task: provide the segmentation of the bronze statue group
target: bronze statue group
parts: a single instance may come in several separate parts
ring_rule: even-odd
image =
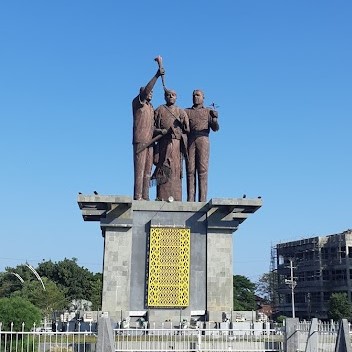
[[[209,156],[209,135],[210,129],[214,131],[219,130],[218,115],[214,109],[204,107],[204,94],[200,89],[193,90],[193,104],[191,108],[182,109],[176,105],[177,93],[165,87],[164,78],[165,71],[162,66],[161,56],[155,59],[159,65],[159,69],[145,87],[141,87],[139,94],[132,100],[133,120],[133,144],[134,166],[134,200],[149,200],[149,188],[151,182],[155,182],[157,187],[157,200],[170,201],[168,200],[182,201],[182,183],[183,161],[186,161],[187,185],[187,201],[192,202],[196,201],[196,191],[198,187],[198,201],[205,202],[207,198],[207,188]],[[154,110],[151,101],[153,88],[159,77],[162,77],[164,92],[165,103]],[[155,168],[152,174],[153,164]]]

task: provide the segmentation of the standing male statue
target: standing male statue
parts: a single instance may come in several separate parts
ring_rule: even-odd
[[[198,201],[205,202],[207,198],[207,183],[208,175],[209,153],[209,135],[210,129],[217,131],[219,130],[218,117],[217,111],[204,107],[204,92],[198,89],[193,91],[193,107],[185,109],[185,110],[189,118],[190,128],[190,132],[188,136],[188,150],[187,173],[187,201],[194,202],[195,200],[197,177],[198,179]]]
[[[153,177],[156,179],[157,187],[157,199],[166,201],[171,197],[177,201],[182,201],[182,163],[183,157],[187,152],[187,147],[184,134],[189,132],[189,123],[187,115],[184,110],[175,105],[177,96],[176,91],[165,89],[165,98],[166,104],[159,106],[155,112],[155,124],[156,132],[165,134],[159,141],[157,145],[156,160],[155,159],[156,167]]]
[[[147,145],[152,140],[154,131],[154,110],[151,103],[152,95],[152,90],[158,78],[165,73],[163,68],[160,66],[157,72],[145,87],[141,87],[138,95],[132,100],[133,120],[133,143],[134,165],[134,200],[149,200],[149,186],[151,175],[151,171],[153,163],[153,145]]]

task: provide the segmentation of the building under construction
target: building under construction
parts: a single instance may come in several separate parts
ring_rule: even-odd
[[[321,319],[328,319],[327,313],[329,308],[329,301],[331,294],[337,292],[342,293],[346,293],[351,303],[352,301],[352,230],[350,229],[340,233],[327,236],[320,236],[289,242],[277,244],[276,249],[276,264],[278,283],[277,291],[278,293],[278,313],[289,317],[294,316],[303,319],[309,319],[313,317]]]

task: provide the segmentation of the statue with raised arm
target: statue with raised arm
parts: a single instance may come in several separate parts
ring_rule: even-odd
[[[185,109],[187,115],[189,119],[190,128],[190,132],[188,136],[188,157],[186,165],[187,167],[187,201],[194,202],[196,197],[197,182],[198,184],[198,201],[203,202],[207,200],[208,167],[209,161],[209,136],[210,130],[219,131],[218,116],[217,110],[204,107],[204,92],[198,89],[193,91],[193,107]]]
[[[154,109],[151,103],[153,88],[158,78],[164,74],[164,69],[159,65],[159,69],[145,87],[141,87],[138,95],[132,100],[133,120],[133,144],[134,166],[134,200],[149,200],[149,190],[153,160],[153,143],[150,143],[153,137],[154,131]]]
[[[166,103],[158,107],[155,112],[155,132],[163,134],[163,137],[158,141],[155,152],[155,160],[156,168],[152,178],[156,180],[157,188],[157,200],[162,200],[166,201],[172,199],[178,201],[182,201],[182,179],[183,157],[187,155],[187,143],[185,134],[189,132],[189,123],[187,115],[184,110],[175,105],[177,96],[176,91],[165,89],[164,97]]]

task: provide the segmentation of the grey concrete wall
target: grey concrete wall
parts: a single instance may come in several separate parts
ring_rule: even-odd
[[[210,320],[221,321],[223,312],[231,311],[233,304],[232,281],[232,230],[221,229],[209,230],[208,225],[207,210],[202,203],[195,203],[190,207],[180,202],[169,203],[151,202],[133,202],[130,214],[132,224],[130,230],[119,226],[112,231],[110,226],[121,225],[121,219],[117,220],[110,214],[109,225],[106,230],[105,239],[103,302],[103,311],[109,311],[111,316],[117,320],[127,317],[129,311],[148,311],[148,316],[151,323],[169,320],[179,322],[180,318],[190,319],[192,311],[208,311]],[[151,225],[183,227],[191,228],[190,269],[190,297],[189,306],[185,308],[164,309],[147,307],[147,284],[146,280],[148,267],[147,256],[150,229]],[[212,223],[218,225],[221,221],[221,216]]]
[[[285,324],[286,330],[285,351],[289,352],[292,351],[298,351],[299,337],[299,335],[296,329],[296,325],[300,322],[298,318],[286,318],[286,322]]]
[[[124,232],[112,231],[106,231],[105,235],[104,254],[103,288],[102,312],[103,311],[109,312],[109,316],[116,321],[121,320],[121,314],[124,315],[123,311],[128,311],[130,308],[130,288],[131,266],[132,229]]]
[[[207,308],[209,312],[209,320],[219,321],[220,313],[231,311],[233,306],[233,293],[232,252],[232,233],[212,233],[208,232],[207,239]]]
[[[150,221],[151,214],[138,212],[138,216],[134,211],[133,216],[132,248],[131,277],[131,291],[130,310],[140,311],[141,310],[146,310],[145,299],[145,293],[146,285],[145,281],[146,275],[146,258],[148,231],[148,224]]]

